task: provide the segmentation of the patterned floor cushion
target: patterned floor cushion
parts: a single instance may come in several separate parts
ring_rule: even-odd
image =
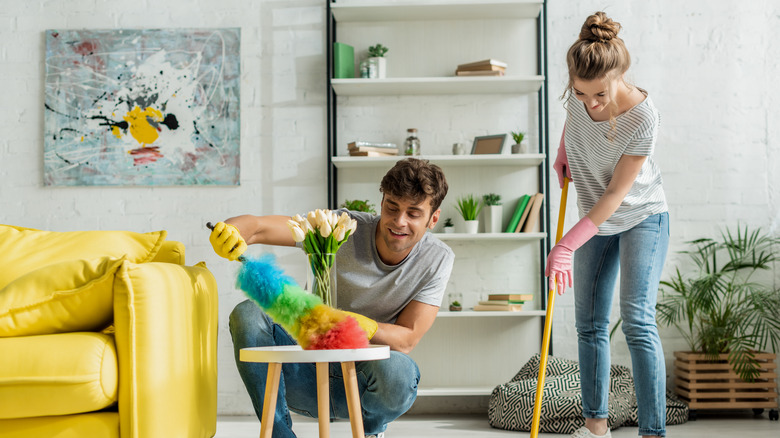
[[[560,358],[548,357],[547,369],[540,418],[540,432],[570,434],[584,425],[579,369],[579,364],[575,361]],[[509,430],[522,431],[530,431],[533,417],[533,412],[540,358],[538,354],[531,358],[509,382],[498,386],[493,390],[489,403],[489,422],[492,427]],[[636,425],[636,400],[632,378],[629,368],[618,365],[611,365],[610,372],[609,415],[608,424],[611,429],[616,429],[623,425]],[[687,406],[675,400],[672,409],[667,409],[667,424],[679,424],[688,420]],[[674,422],[669,422],[670,413]]]

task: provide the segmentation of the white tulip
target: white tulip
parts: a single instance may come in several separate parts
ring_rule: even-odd
[[[356,230],[357,225],[357,221],[353,219],[352,219],[349,224],[348,228],[350,231],[350,235],[354,234],[354,233]]]
[[[303,230],[297,222],[293,220],[287,220],[287,224],[293,234],[293,238],[295,242],[301,242],[305,239],[305,234]]]
[[[335,228],[337,226],[339,219],[338,215],[335,212],[331,211],[328,214],[331,227]]]
[[[338,225],[333,231],[333,235],[336,242],[340,242],[344,240],[347,231],[347,227],[343,225]]]
[[[316,225],[312,225],[316,228],[320,229],[323,224],[329,222],[329,220],[328,216],[325,211],[318,209],[316,210],[315,211],[316,221]]]
[[[310,211],[307,215],[307,220],[309,224],[312,229],[316,229],[318,226],[318,221],[316,211]]]
[[[339,218],[336,226],[342,226],[340,225],[348,226],[351,219],[349,215],[345,212],[344,211]]]

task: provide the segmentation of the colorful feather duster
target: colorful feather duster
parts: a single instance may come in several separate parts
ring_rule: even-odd
[[[359,325],[356,319],[342,311],[323,304],[320,298],[305,291],[277,265],[273,254],[265,254],[260,256],[243,256],[242,267],[238,274],[237,285],[277,323],[281,325],[287,332],[294,336],[303,349],[345,349],[364,348],[368,346],[368,339],[366,333]]]

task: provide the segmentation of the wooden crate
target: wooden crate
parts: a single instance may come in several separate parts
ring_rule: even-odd
[[[761,353],[755,355],[760,364],[760,375],[753,383],[746,382],[739,378],[728,363],[726,354],[720,355],[717,361],[708,360],[705,355],[688,352],[675,352],[675,391],[689,406],[691,410],[720,409],[751,409],[778,408],[777,378],[775,354]]]

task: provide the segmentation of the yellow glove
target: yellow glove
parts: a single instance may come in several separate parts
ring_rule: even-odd
[[[210,235],[209,240],[216,254],[231,261],[237,260],[240,255],[243,254],[247,247],[246,243],[235,226],[222,222],[218,222],[214,227]]]
[[[348,315],[356,319],[359,325],[366,333],[369,340],[372,338],[378,329],[378,323],[374,320],[367,317],[363,315],[347,311],[343,311]]]

